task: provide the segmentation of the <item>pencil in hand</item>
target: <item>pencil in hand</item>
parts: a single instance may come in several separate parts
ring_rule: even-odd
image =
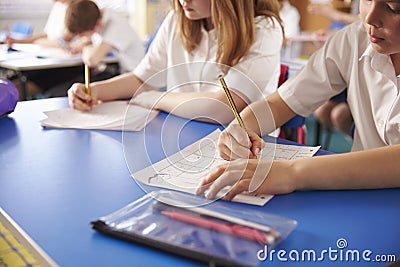
[[[91,95],[90,80],[90,70],[89,66],[85,64],[85,80],[86,92],[89,96]]]
[[[223,77],[219,77],[219,79],[223,89],[224,89],[226,95],[229,103],[237,120],[239,124],[242,128],[248,135],[248,132],[240,115],[235,104],[231,94],[227,86]]]

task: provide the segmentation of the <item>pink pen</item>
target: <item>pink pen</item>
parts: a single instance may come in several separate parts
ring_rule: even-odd
[[[161,213],[173,219],[184,222],[199,226],[205,228],[214,230],[220,232],[234,235],[243,238],[263,243],[264,244],[273,244],[275,241],[275,237],[272,236],[252,228],[240,225],[234,224],[236,225],[230,225],[199,217],[189,215],[184,213],[176,212],[165,211],[161,211]]]

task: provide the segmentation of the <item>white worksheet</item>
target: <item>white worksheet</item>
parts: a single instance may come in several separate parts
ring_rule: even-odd
[[[49,117],[41,121],[41,126],[52,128],[62,128],[85,129],[108,130],[140,131],[144,128],[146,124],[150,122],[160,112],[151,110],[135,105],[128,105],[127,101],[112,101],[108,102],[105,102],[93,107],[91,111],[81,111],[70,108],[61,109],[43,112]]]
[[[219,128],[207,136],[190,145],[178,152],[142,170],[132,174],[133,178],[147,185],[176,190],[194,194],[196,188],[202,178],[209,173],[211,169],[225,162],[217,153],[216,146],[220,132]],[[283,159],[287,160],[312,156],[319,150],[320,146],[314,147],[305,146],[285,145],[265,142],[265,146],[260,157],[264,159],[275,159],[279,160]],[[244,193],[234,197],[233,201],[262,206],[274,196],[270,195],[260,195],[254,196]],[[228,188],[224,189],[219,196],[224,194]]]

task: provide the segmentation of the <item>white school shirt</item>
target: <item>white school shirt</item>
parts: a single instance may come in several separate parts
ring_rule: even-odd
[[[373,50],[361,21],[348,26],[338,32],[328,40],[326,44],[311,57],[307,65],[285,84],[278,89],[279,94],[293,111],[304,116],[311,114],[316,108],[347,87],[347,99],[355,124],[354,140],[352,150],[354,151],[375,148],[400,143],[400,110],[399,87],[392,62],[388,55],[380,54]]]
[[[116,50],[121,72],[133,71],[144,56],[145,52],[144,42],[139,37],[133,28],[129,24],[128,20],[110,9],[103,9],[102,24],[101,28],[91,37],[95,46],[103,42],[109,44]]]
[[[158,88],[165,87],[170,91],[179,92],[198,92],[222,90],[218,78],[221,72],[216,63],[217,42],[214,29],[208,32],[202,28],[202,38],[198,47],[190,55],[185,49],[177,32],[178,26],[172,10],[166,17],[159,29],[145,57],[133,73],[146,83]],[[277,21],[273,25],[269,20],[256,18],[256,30],[255,41],[246,55],[232,68],[226,73],[225,80],[228,87],[243,97],[246,102],[252,102],[276,91],[280,70],[280,53],[283,37],[281,29]]]
[[[49,14],[46,24],[44,28],[44,33],[46,33],[47,37],[47,39],[52,40],[56,40],[62,36],[65,29],[65,19],[66,11],[68,7],[67,3],[58,2],[58,1],[53,4],[53,5]]]

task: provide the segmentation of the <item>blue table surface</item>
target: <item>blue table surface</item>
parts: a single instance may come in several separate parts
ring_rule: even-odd
[[[61,266],[205,266],[203,264],[137,244],[123,241],[96,233],[89,226],[89,222],[114,211],[137,199],[147,193],[131,178],[130,173],[159,160],[201,138],[216,129],[216,125],[197,122],[192,122],[162,113],[157,117],[142,132],[124,133],[117,131],[43,129],[38,122],[46,117],[42,112],[68,106],[66,98],[49,99],[20,102],[11,116],[0,119],[0,206]],[[296,220],[298,225],[288,238],[274,249],[286,252],[286,262],[280,261],[275,253],[273,259],[260,262],[261,266],[383,266],[389,263],[377,260],[392,256],[400,258],[400,188],[386,190],[308,191],[276,196],[263,207],[234,203],[227,203],[233,207],[242,207],[276,214]],[[323,254],[323,261],[291,260],[288,255],[297,251],[314,250],[319,257],[323,251],[336,250],[344,252],[348,250],[371,251],[371,262],[329,258],[329,254]],[[345,239],[347,247],[340,250],[337,245],[338,239]],[[127,159],[136,163],[127,165]],[[320,150],[319,155],[328,153]],[[123,151],[131,151],[128,156]]]

